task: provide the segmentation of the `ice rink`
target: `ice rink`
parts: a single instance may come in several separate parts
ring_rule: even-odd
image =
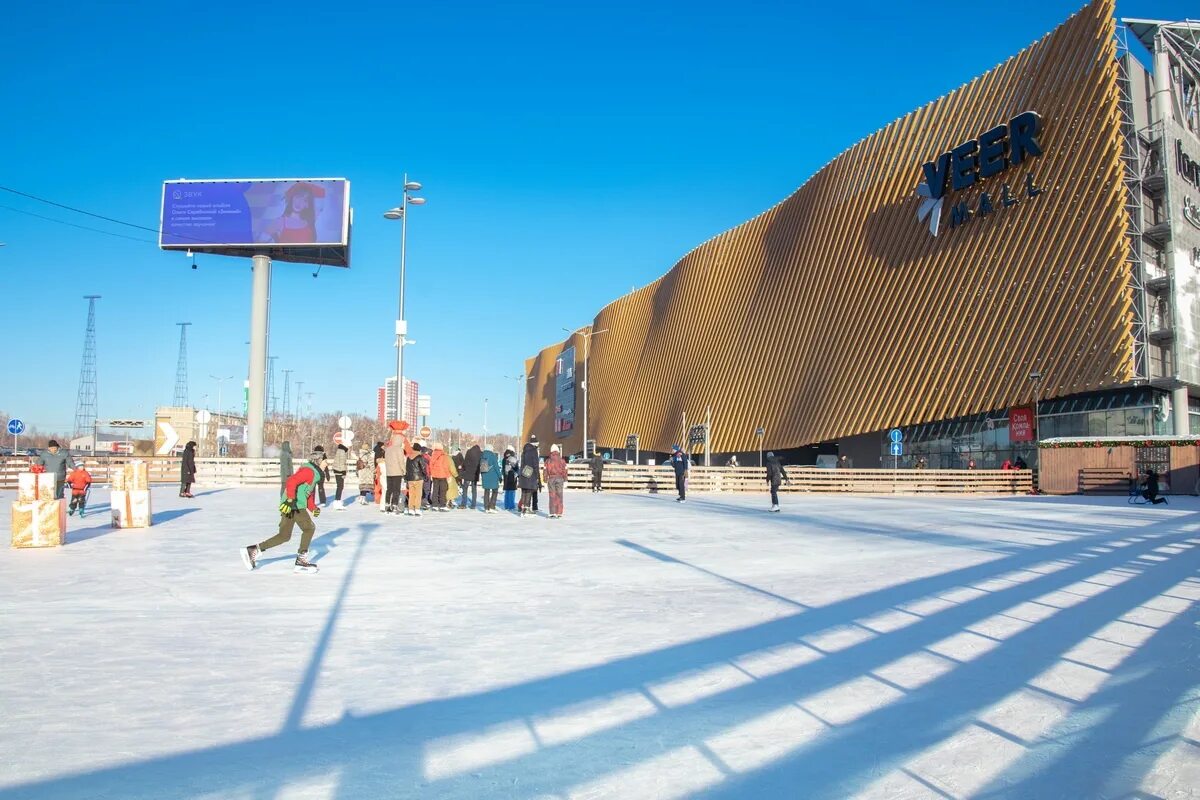
[[[322,514],[314,544],[319,575],[293,575],[291,550],[270,551],[256,572],[245,571],[237,548],[270,536],[278,519],[276,493],[263,489],[202,490],[193,502],[155,490],[156,526],[145,530],[111,530],[105,491],[93,493],[94,517],[72,521],[68,546],[54,550],[0,550],[0,798],[230,798],[241,800],[404,798],[1141,798],[1200,798],[1200,497],[1172,498],[1170,506],[1130,507],[1124,498],[784,496],[784,513],[767,514],[765,495],[696,495],[681,507],[668,495],[568,494],[564,520],[455,512],[414,519],[383,516],[372,507]],[[6,519],[13,492],[3,493],[0,508]]]

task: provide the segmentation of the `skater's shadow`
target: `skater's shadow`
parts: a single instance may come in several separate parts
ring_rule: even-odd
[[[350,532],[351,529],[342,527],[332,530],[315,538],[310,542],[309,555],[309,562],[316,563],[321,560],[332,550],[337,547],[339,538]],[[295,553],[290,553],[269,558],[260,558],[258,562],[259,566],[263,566],[284,561],[294,561]],[[379,527],[377,523],[368,523],[357,528],[368,533]]]
[[[187,508],[173,509],[157,513],[153,515],[153,520],[155,524],[161,524],[166,523],[187,515],[197,512],[199,509],[192,507]]]
[[[215,494],[225,492],[230,490],[227,488],[220,488],[216,489],[211,489],[197,493],[193,497],[197,498]]]

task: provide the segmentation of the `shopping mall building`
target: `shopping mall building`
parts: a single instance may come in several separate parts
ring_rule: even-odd
[[[656,281],[601,308],[590,327],[528,359],[524,428],[569,453],[583,450],[583,429],[603,450],[622,450],[633,433],[644,451],[664,451],[709,419],[710,450],[717,455],[784,449],[799,464],[820,452],[847,452],[859,468],[891,463],[887,432],[896,427],[904,432],[902,467],[923,456],[931,467],[959,467],[972,457],[984,468],[1020,454],[1034,462],[1034,437],[1200,433],[1200,24],[1114,19],[1114,0],[1095,0],[1042,39],[967,84],[882,128],[841,153],[775,207],[699,245]],[[582,390],[586,351],[590,393]]]

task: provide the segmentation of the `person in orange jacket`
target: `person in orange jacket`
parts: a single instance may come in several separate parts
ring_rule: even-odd
[[[450,462],[449,458],[446,454],[442,443],[436,441],[432,446],[429,464],[429,476],[433,483],[431,499],[431,506],[441,512],[448,511],[447,504],[447,498],[448,482],[451,475]]]
[[[73,516],[77,509],[80,517],[84,516],[88,491],[93,480],[91,475],[82,464],[78,464],[67,476],[67,482],[71,490],[71,500],[68,513]]]

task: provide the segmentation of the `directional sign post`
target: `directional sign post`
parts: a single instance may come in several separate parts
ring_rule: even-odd
[[[340,431],[334,435],[333,439],[335,444],[339,445],[343,445],[348,448],[352,446],[355,434],[351,429],[347,428]]]
[[[18,438],[25,430],[25,426],[22,420],[13,418],[9,420],[7,427],[7,432],[13,436],[13,450],[15,456],[18,449]]]
[[[351,428],[352,422],[350,417],[346,415],[341,415],[338,420],[338,427],[344,430]]]
[[[890,444],[890,453],[893,457],[894,461],[893,466],[894,470],[898,468],[898,457],[903,454],[903,446],[902,442],[896,441],[892,441]]]
[[[765,428],[760,426],[761,427],[756,428],[755,433],[759,440],[760,458],[760,467],[763,467],[763,439],[765,435]]]
[[[422,440],[426,440],[430,439],[432,435],[432,429],[428,426],[423,426],[419,431],[419,435]]]

